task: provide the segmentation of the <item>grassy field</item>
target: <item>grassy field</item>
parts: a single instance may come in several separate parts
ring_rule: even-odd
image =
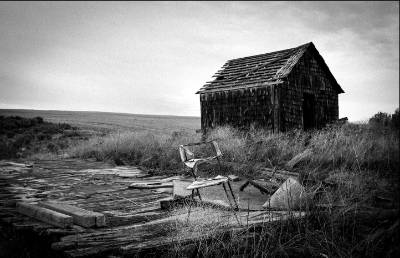
[[[169,133],[182,130],[193,131],[200,129],[200,117],[169,116],[149,115],[140,115],[124,113],[98,112],[74,111],[57,111],[35,110],[9,109],[0,109],[0,115],[5,116],[19,116],[29,118],[40,116],[46,121],[54,123],[67,123],[73,126],[76,126],[82,129],[107,131],[106,132],[121,130],[122,131],[143,131],[157,133]]]
[[[258,257],[398,257],[400,250],[397,244],[399,240],[400,221],[397,217],[400,203],[398,182],[400,161],[398,123],[392,123],[390,117],[378,115],[367,124],[356,124],[352,123],[330,126],[322,130],[305,132],[300,130],[274,134],[267,131],[252,129],[246,132],[227,127],[217,128],[207,136],[207,140],[217,140],[223,153],[222,174],[237,174],[245,178],[258,178],[263,167],[286,169],[300,173],[300,180],[308,191],[323,183],[318,196],[309,207],[308,216],[301,220],[291,220],[263,227],[257,230],[249,228],[247,233],[233,234],[229,236],[217,234],[202,240],[196,244],[205,257],[223,256]],[[16,115],[28,117],[42,116],[45,120],[58,123],[63,122],[86,129],[104,132],[80,139],[63,148],[56,149],[52,152],[78,158],[93,158],[102,161],[136,165],[155,173],[166,174],[179,174],[183,173],[178,153],[178,145],[186,143],[200,141],[203,135],[194,131],[200,127],[199,118],[189,117],[144,116],[138,115],[90,112],[84,112],[1,110],[0,115]],[[217,166],[212,164],[199,167],[206,174],[215,174]],[[185,257],[187,246],[177,244],[175,256]],[[193,230],[197,231],[208,226],[203,224],[193,224]],[[208,153],[208,149],[199,149],[200,153]],[[69,129],[60,134],[71,135]],[[54,131],[54,125],[48,125],[50,129]],[[41,158],[35,154],[29,158]]]

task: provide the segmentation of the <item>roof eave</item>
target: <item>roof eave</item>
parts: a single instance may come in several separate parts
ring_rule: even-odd
[[[284,81],[280,79],[284,79],[285,78],[280,78],[279,80],[272,82],[268,82],[253,84],[248,84],[237,87],[238,86],[233,87],[219,88],[213,88],[200,90],[195,93],[196,94],[209,93],[213,92],[230,91],[238,90],[243,89],[253,88],[257,88],[269,86],[278,85],[284,83]]]

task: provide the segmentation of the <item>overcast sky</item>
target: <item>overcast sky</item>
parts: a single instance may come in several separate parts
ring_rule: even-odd
[[[229,59],[294,47],[312,41],[329,66],[331,71],[345,92],[339,96],[340,117],[347,116],[352,121],[364,120],[379,111],[392,113],[399,104],[399,2],[393,2],[178,2],[0,2],[0,108],[14,108],[68,110],[85,110],[153,114],[187,115],[200,116],[199,96],[194,93]]]

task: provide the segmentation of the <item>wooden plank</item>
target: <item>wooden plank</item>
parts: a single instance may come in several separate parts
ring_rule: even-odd
[[[18,202],[20,203],[17,203],[17,211],[20,213],[25,215],[39,220],[55,226],[63,228],[71,227],[73,224],[73,218],[70,216],[51,210],[32,204],[22,202]]]
[[[285,166],[289,169],[293,169],[297,164],[304,160],[306,160],[310,158],[313,154],[312,150],[311,149],[307,149],[293,157],[290,161],[287,162]]]
[[[92,227],[96,226],[100,227],[106,225],[105,215],[101,213],[90,211],[71,205],[63,203],[55,202],[40,202],[39,205],[40,206],[57,212],[72,216],[74,223],[81,226],[86,227]]]
[[[228,178],[224,178],[220,179],[216,179],[206,180],[200,180],[194,182],[185,189],[190,190],[202,188],[216,185],[227,182],[228,180]]]
[[[148,182],[144,183],[134,183],[129,186],[130,189],[149,189],[166,188],[173,188],[173,183],[169,183],[155,182],[151,182],[147,183]]]
[[[18,163],[10,161],[1,161],[0,164],[0,166],[9,166],[24,167],[28,167],[30,168],[34,165],[32,164]]]
[[[159,219],[165,216],[166,216],[166,214],[160,210],[154,210],[152,211],[140,213],[128,214],[114,212],[110,211],[106,213],[109,217],[107,219],[107,225],[111,227],[113,227],[125,225],[129,225],[142,222],[148,222],[154,220]]]

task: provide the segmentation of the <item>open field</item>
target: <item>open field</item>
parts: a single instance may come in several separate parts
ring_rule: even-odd
[[[109,131],[117,130],[126,131],[144,131],[158,133],[162,132],[169,133],[182,130],[193,131],[200,129],[200,117],[148,115],[122,113],[102,112],[72,111],[58,111],[36,110],[10,109],[0,109],[0,115],[5,116],[18,116],[30,118],[39,116],[48,122],[59,123],[67,123],[73,126],[77,126],[83,129]]]

